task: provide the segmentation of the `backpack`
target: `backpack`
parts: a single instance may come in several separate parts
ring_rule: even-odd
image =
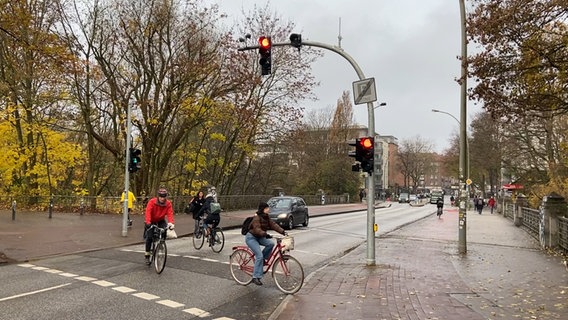
[[[210,205],[210,213],[213,214],[219,214],[221,212],[221,208],[220,203],[216,202],[211,202]]]
[[[242,235],[246,235],[249,231],[250,229],[250,225],[253,219],[253,216],[250,216],[245,219],[242,225],[241,232]]]

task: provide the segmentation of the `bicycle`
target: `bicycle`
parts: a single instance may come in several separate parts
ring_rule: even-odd
[[[218,226],[214,228],[211,228],[207,225],[203,223],[203,219],[201,219],[197,232],[198,233],[194,233],[192,239],[194,248],[198,250],[202,248],[206,237],[209,245],[213,252],[217,253],[221,252],[224,247],[225,239],[224,234],[222,228]],[[206,227],[209,231],[209,235],[205,237],[206,231]]]
[[[268,259],[264,262],[263,273],[265,274],[272,269],[272,276],[277,287],[283,292],[287,294],[294,294],[302,287],[304,280],[304,272],[301,263],[296,259],[288,254],[294,247],[294,237],[287,236],[282,238],[277,237],[277,243],[274,247]],[[254,266],[255,256],[248,246],[244,245],[232,247],[233,252],[230,256],[230,269],[233,279],[238,283],[242,285],[247,285],[251,283]]]
[[[156,273],[160,274],[164,270],[167,258],[167,254],[166,237],[167,228],[161,228],[156,224],[152,224],[146,232],[151,235],[153,239],[151,248],[149,261],[148,265],[154,264],[154,268]]]
[[[437,207],[437,215],[439,219],[443,213],[443,208],[441,207]]]

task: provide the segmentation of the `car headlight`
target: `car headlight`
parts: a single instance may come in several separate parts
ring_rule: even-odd
[[[281,213],[283,214],[279,214],[277,218],[280,219],[285,219],[287,218],[287,214],[285,213]]]

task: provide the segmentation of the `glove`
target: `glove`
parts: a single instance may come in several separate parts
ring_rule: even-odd
[[[288,236],[288,233],[286,232],[285,231],[283,235],[285,236]]]
[[[152,224],[145,224],[145,229],[149,229],[151,225]]]
[[[273,237],[273,236],[269,234],[266,234],[265,238],[268,239],[274,238]]]
[[[168,223],[167,228],[171,230],[173,230],[175,227],[173,223]]]

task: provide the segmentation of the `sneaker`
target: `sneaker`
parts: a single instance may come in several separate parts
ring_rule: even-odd
[[[252,284],[253,283],[260,286],[263,285],[263,284],[259,278],[253,278],[252,280]]]
[[[132,220],[128,220],[128,224],[127,224],[130,228],[132,225],[133,221]]]
[[[151,261],[150,260],[150,256],[149,254],[145,254],[145,263],[148,265],[150,265]]]

